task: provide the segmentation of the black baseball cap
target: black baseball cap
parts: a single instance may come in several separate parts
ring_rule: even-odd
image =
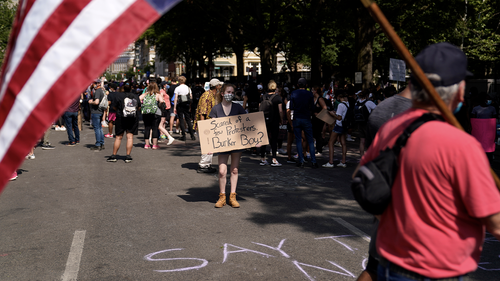
[[[471,72],[467,70],[467,57],[458,47],[446,42],[441,42],[429,46],[423,49],[415,58],[415,59],[425,74],[435,74],[440,75],[441,81],[431,80],[429,81],[436,87],[453,85],[458,83],[463,80],[468,76],[474,76]],[[411,82],[414,85],[420,85],[412,73]]]

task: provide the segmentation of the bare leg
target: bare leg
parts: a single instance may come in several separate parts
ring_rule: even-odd
[[[170,116],[170,120],[169,125],[170,131],[173,131],[173,125],[175,118],[175,116]]]
[[[346,135],[345,133],[341,135],[340,136],[340,142],[342,146],[342,163],[346,164],[346,155],[347,151],[346,140]]]
[[[360,138],[360,146],[359,148],[360,152],[360,156],[363,157],[365,150],[365,138]]]
[[[132,150],[133,144],[133,134],[127,132],[127,136],[126,151],[127,155],[130,155]]]
[[[225,193],[227,178],[226,180],[227,170],[227,164],[229,157],[229,155],[225,154],[221,154],[218,156],[219,168],[219,183],[220,193]]]
[[[152,138],[153,145],[157,145],[158,143],[158,139],[156,138]]]
[[[166,119],[165,117],[161,117],[161,122],[160,120],[159,128],[160,132],[168,137],[170,136],[170,135],[167,130],[166,131],[165,124]]]
[[[332,164],[333,164],[334,154],[334,142],[336,141],[338,134],[332,131],[330,134],[330,137],[328,145],[329,147],[329,163]]]
[[[108,125],[109,134],[113,134],[113,127],[114,121],[110,121],[109,120]]]
[[[231,193],[235,193],[236,191],[238,179],[238,172],[240,161],[240,159],[242,154],[241,152],[237,152],[235,153],[231,153],[231,168],[230,166],[231,172],[230,179],[231,189]]]
[[[373,274],[365,270],[361,274],[358,278],[357,281],[376,281],[377,279],[377,278],[376,274]]]
[[[123,132],[121,135],[117,135],[114,142],[113,151],[113,155],[116,155],[118,151],[121,144],[121,143],[123,136]]]
[[[288,132],[287,143],[287,151],[288,159],[292,159],[292,144],[295,137],[293,133],[294,132]]]

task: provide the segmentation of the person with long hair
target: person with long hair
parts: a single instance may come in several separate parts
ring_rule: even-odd
[[[146,92],[139,96],[142,105],[141,107],[141,111],[145,128],[144,133],[145,140],[145,144],[144,148],[147,149],[151,148],[151,144],[149,140],[151,133],[152,135],[152,149],[158,149],[158,127],[155,114],[158,109],[158,103],[164,102],[159,90],[157,83],[155,81],[151,81]]]
[[[226,178],[228,169],[227,168],[227,164],[230,156],[231,156],[230,177],[230,181],[231,189],[228,204],[234,208],[239,208],[240,206],[236,199],[236,190],[238,178],[238,171],[242,150],[234,150],[225,152],[218,153],[219,173],[219,190],[220,188],[219,198],[215,206],[216,208],[220,208],[226,205],[226,192],[225,194],[227,178]],[[234,96],[234,92],[236,88],[233,84],[224,84],[220,93],[216,97],[216,104],[212,109],[209,115],[210,118],[215,118],[246,114],[246,112],[241,105],[232,102]]]

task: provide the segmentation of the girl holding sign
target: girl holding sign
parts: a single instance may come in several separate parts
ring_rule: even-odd
[[[220,190],[219,199],[215,205],[216,208],[220,208],[226,205],[226,193],[225,195],[226,185],[227,165],[229,157],[231,155],[230,177],[231,191],[228,204],[235,208],[241,207],[240,206],[236,199],[236,190],[238,178],[238,171],[242,150],[234,150],[232,151],[222,152],[218,154],[219,170],[219,186]],[[241,105],[232,102],[234,96],[235,86],[231,84],[224,84],[219,95],[216,96],[216,104],[212,109],[209,115],[210,118],[226,117],[235,115],[246,114],[246,112]]]

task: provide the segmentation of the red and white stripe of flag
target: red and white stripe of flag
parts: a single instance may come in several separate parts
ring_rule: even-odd
[[[148,27],[180,0],[25,0],[20,2],[0,77],[0,193],[12,174],[22,163],[25,156],[42,136],[51,123],[59,117],[82,91],[134,40]]]

